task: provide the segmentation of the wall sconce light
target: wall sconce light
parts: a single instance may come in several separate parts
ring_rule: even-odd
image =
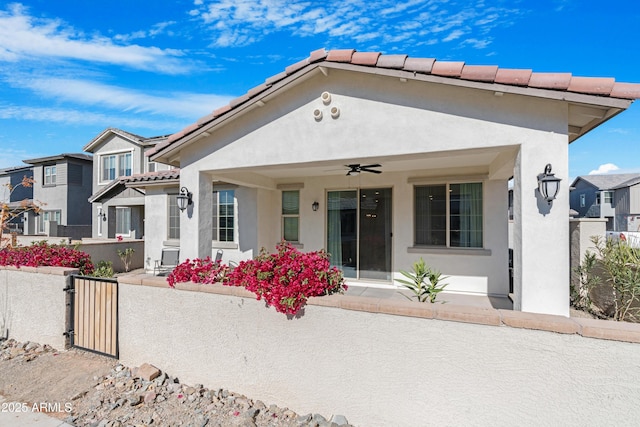
[[[315,211],[313,212],[318,211],[319,207],[319,203],[316,201],[314,201],[312,205],[312,210]]]
[[[179,211],[184,211],[188,206],[193,204],[192,196],[193,196],[191,192],[190,193],[186,187],[182,187],[180,191],[180,194],[176,196],[178,208],[181,210]]]
[[[538,189],[542,197],[551,205],[551,203],[556,197],[559,191],[559,186],[561,179],[556,177],[551,172],[552,168],[551,164],[547,164],[545,167],[544,173],[537,175],[538,183]]]
[[[99,220],[106,221],[106,215],[102,208],[99,208],[98,210],[98,214],[97,216]]]

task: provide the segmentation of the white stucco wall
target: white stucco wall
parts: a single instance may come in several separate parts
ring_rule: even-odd
[[[183,235],[190,238],[181,244],[185,255],[200,256],[209,255],[205,217],[208,181],[217,179],[272,192],[271,206],[255,205],[260,231],[253,249],[273,246],[269,239],[279,239],[279,183],[304,182],[301,204],[302,237],[305,251],[324,247],[325,219],[322,215],[326,189],[393,187],[393,270],[408,269],[421,254],[445,275],[451,276],[449,291],[507,294],[508,289],[508,252],[507,179],[514,177],[515,210],[513,237],[517,286],[515,290],[516,306],[523,311],[568,315],[569,290],[568,209],[568,108],[565,102],[533,97],[445,85],[412,81],[402,83],[397,79],[376,75],[353,75],[346,71],[332,70],[329,77],[315,76],[267,101],[264,106],[228,120],[192,145],[185,146],[180,153],[181,185],[199,189],[201,204],[182,226]],[[455,251],[407,251],[413,244],[412,178],[446,179],[484,175],[484,254],[462,255]],[[363,173],[353,180],[341,175],[309,173],[308,167],[335,167],[350,163],[380,162],[384,165],[410,159],[424,159],[422,168],[412,162],[412,168],[404,171],[384,172],[378,177]],[[561,192],[550,209],[536,194],[537,178],[547,163],[552,163],[554,173],[562,179]],[[332,105],[340,108],[339,119],[331,119],[319,97],[324,90],[332,94]],[[319,212],[309,213],[311,199],[317,199],[323,206]],[[315,108],[325,111],[323,120],[317,122],[312,115]],[[490,150],[494,155],[470,161],[469,154],[485,154]],[[286,171],[288,178],[271,177],[270,171]],[[277,234],[263,232],[264,228],[278,230]]]
[[[65,345],[65,339],[62,333],[66,331],[65,327],[66,293],[62,291],[68,284],[69,277],[62,274],[63,268],[55,267],[45,267],[42,271],[57,271],[57,274],[41,273],[34,272],[35,268],[23,267],[24,271],[0,268],[0,336],[4,337],[13,338],[20,342],[32,341],[43,344],[48,344],[58,349],[63,349]]]
[[[266,402],[289,407],[298,413],[342,414],[355,426],[480,425],[510,426],[517,425],[633,425],[640,417],[637,398],[640,394],[640,352],[637,344],[591,339],[578,336],[506,327],[488,326],[347,310],[330,307],[308,306],[301,318],[289,319],[255,299],[136,285],[120,284],[120,355],[124,364],[131,366],[150,363],[190,384],[200,383],[213,388],[226,388]]]

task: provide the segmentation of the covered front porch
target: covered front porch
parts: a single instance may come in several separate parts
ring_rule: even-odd
[[[329,161],[198,172],[192,182],[188,167],[181,170],[181,184],[192,193],[192,203],[181,215],[181,259],[214,256],[218,249],[223,249],[225,263],[254,257],[262,247],[272,252],[280,241],[286,240],[303,251],[325,250],[331,254],[333,264],[340,268],[353,289],[364,287],[395,292],[400,270],[409,271],[420,257],[443,274],[448,293],[489,297],[507,300],[509,289],[508,224],[508,181],[513,175],[519,146],[498,147],[459,151],[423,153],[410,156],[391,156],[368,158],[348,158]],[[376,165],[356,172],[350,166]]]

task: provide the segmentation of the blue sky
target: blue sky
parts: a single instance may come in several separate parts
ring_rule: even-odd
[[[640,7],[635,0],[544,0],[528,1],[408,0],[345,0],[324,2],[285,0],[173,0],[32,0],[15,3],[0,1],[0,167],[20,165],[24,159],[68,152],[82,152],[82,147],[107,127],[117,127],[146,137],[173,133],[252,88],[318,48],[337,49],[343,48],[460,61],[470,64],[532,69],[536,72],[569,72],[576,76],[613,77],[618,81],[640,83]],[[640,172],[640,103],[635,103],[629,109],[570,145],[570,177],[597,171]]]

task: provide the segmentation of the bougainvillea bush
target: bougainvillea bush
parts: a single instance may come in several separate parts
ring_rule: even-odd
[[[176,267],[173,270],[168,276],[167,280],[170,287],[174,287],[176,283],[185,282],[189,282],[209,284],[216,283],[222,281],[229,269],[229,267],[219,262],[215,261],[208,257],[204,259],[187,260]]]
[[[93,273],[94,267],[88,254],[69,246],[63,245],[49,244],[45,241],[35,243],[30,246],[8,247],[0,250],[0,265],[21,267],[19,266],[30,266],[34,267],[43,266],[57,266],[73,268],[78,268],[83,275],[89,275]]]
[[[240,262],[236,268],[231,270],[226,266],[211,262],[208,258],[203,261],[187,261],[177,267],[168,279],[170,286],[181,281],[192,281],[198,283],[213,283],[217,281],[228,286],[241,286],[256,294],[258,300],[264,299],[268,306],[273,306],[278,312],[294,315],[304,306],[309,297],[342,293],[347,289],[342,272],[335,267],[330,267],[329,256],[325,251],[302,253],[289,244],[284,242],[277,246],[277,253],[269,253],[263,248],[258,256],[254,259]]]

